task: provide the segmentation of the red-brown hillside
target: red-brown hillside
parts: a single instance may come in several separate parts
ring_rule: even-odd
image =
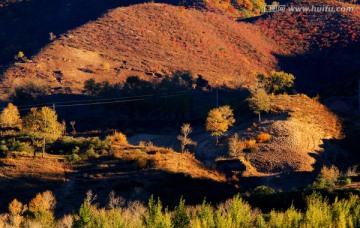
[[[329,0],[314,0],[308,1],[300,0],[296,0],[289,3],[284,13],[273,13],[266,17],[260,19],[256,22],[266,34],[276,41],[280,45],[292,52],[298,54],[311,50],[329,48],[338,45],[345,47],[353,43],[359,42],[360,38],[360,7],[356,5],[344,3],[339,1]],[[347,7],[352,7],[355,9],[351,12],[293,12],[298,7],[308,7],[310,10],[313,6],[320,9],[322,6],[335,7],[343,7],[343,11]]]
[[[22,83],[25,79],[38,80],[49,84],[53,87],[69,87],[76,91],[80,90],[85,80],[92,78],[114,82],[123,81],[128,75],[138,75],[152,79],[154,75],[160,76],[168,74],[177,70],[190,71],[195,75],[202,75],[214,85],[217,80],[219,84],[226,83],[231,85],[251,82],[258,73],[265,73],[277,66],[276,58],[270,53],[277,52],[276,44],[265,37],[257,26],[247,23],[238,23],[218,14],[201,12],[194,10],[185,10],[178,7],[162,4],[144,4],[121,8],[117,8],[101,18],[69,32],[40,51],[30,62],[17,64],[9,69],[5,74],[4,85],[12,87]]]

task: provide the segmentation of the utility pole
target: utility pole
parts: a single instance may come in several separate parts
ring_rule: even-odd
[[[53,103],[53,111],[56,112],[55,105],[55,103]]]
[[[219,100],[218,87],[216,89],[216,106],[218,109],[219,105]]]
[[[220,107],[219,106],[219,101],[218,86],[218,81],[215,82],[216,90],[216,108]]]

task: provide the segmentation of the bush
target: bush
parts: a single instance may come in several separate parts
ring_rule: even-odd
[[[141,169],[145,169],[146,168],[148,164],[148,160],[147,159],[142,157],[138,157],[135,162],[135,168]]]
[[[273,188],[266,186],[259,186],[255,188],[252,193],[255,195],[261,196],[264,195],[270,195],[275,193],[276,192]]]
[[[95,157],[99,154],[103,154],[108,150],[109,150],[110,145],[108,141],[106,140],[100,140],[99,137],[83,138],[82,138],[65,137],[51,145],[50,150],[54,152],[54,151],[58,153],[59,152],[71,155],[76,154],[84,159]],[[69,160],[72,160],[70,156]]]
[[[19,104],[31,103],[35,101],[38,101],[39,98],[43,97],[49,93],[51,89],[47,86],[40,83],[37,83],[32,81],[28,81],[23,85],[16,87],[13,93],[10,97],[10,98],[14,103],[18,105]]]
[[[7,153],[9,150],[7,146],[3,144],[1,145],[0,146],[0,157],[6,157]]]
[[[322,168],[317,178],[314,183],[309,187],[313,188],[318,189],[323,189],[333,187],[336,183],[338,179],[340,176],[340,172],[338,168],[335,166],[333,165],[329,168],[325,166],[323,167]]]
[[[91,201],[87,199],[85,199],[83,203],[80,207],[78,215],[75,218],[73,222],[73,227],[77,228],[86,227],[91,221],[93,217],[94,209],[92,205],[91,206]]]
[[[120,132],[114,132],[114,134],[106,137],[106,140],[110,142],[111,145],[126,145],[128,144],[126,135]]]
[[[268,142],[271,138],[271,135],[267,133],[260,133],[257,138],[257,142],[260,143]]]
[[[74,154],[71,155],[67,157],[67,161],[70,162],[76,162],[81,160],[80,156],[79,155],[74,153]]]
[[[350,177],[342,176],[341,177],[340,176],[336,182],[337,185],[345,186],[351,184],[351,179]]]
[[[10,150],[16,152],[25,152],[29,154],[33,153],[34,152],[34,148],[29,144],[31,143],[25,142],[15,141],[13,145],[11,146]]]
[[[251,148],[255,146],[256,144],[256,140],[255,139],[251,139],[247,141],[245,141],[245,144],[246,148]]]

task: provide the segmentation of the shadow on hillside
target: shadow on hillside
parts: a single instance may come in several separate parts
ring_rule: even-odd
[[[24,203],[28,203],[38,193],[47,190],[51,190],[54,194],[57,200],[56,213],[58,217],[78,211],[82,202],[86,197],[86,193],[89,189],[98,196],[96,203],[101,207],[107,207],[109,193],[114,190],[117,196],[123,197],[128,203],[132,201],[139,201],[146,205],[149,197],[152,195],[161,199],[163,203],[171,208],[178,204],[180,198],[183,196],[187,203],[192,205],[199,204],[206,198],[207,201],[216,204],[232,197],[236,192],[234,188],[227,184],[213,181],[209,179],[198,179],[179,173],[171,173],[157,170],[129,171],[127,172],[123,171],[115,177],[107,178],[108,172],[106,169],[100,171],[95,169],[80,170],[75,173],[68,175],[81,175],[73,178],[69,176],[70,182],[65,182],[48,180],[44,180],[36,178],[26,177],[12,180],[0,179],[0,184],[1,204],[0,209],[1,213],[7,212],[7,208],[10,202],[15,198]]]
[[[40,179],[35,177],[31,177],[31,174],[24,174],[24,176],[16,179],[1,177],[0,180],[0,193],[1,197],[0,202],[0,213],[4,213],[8,211],[8,206],[11,201],[15,198],[23,203],[29,203],[30,200],[35,197],[37,193],[42,192],[47,190],[54,191],[60,187],[63,182],[59,180],[54,180]]]
[[[121,6],[127,6],[147,2],[143,0],[68,0],[57,1],[36,0],[29,0],[16,3],[0,9],[0,71],[2,66],[6,69],[6,65],[13,61],[16,54],[20,51],[24,52],[27,57],[34,55],[49,42],[51,32],[57,36],[67,32],[67,31],[78,27],[92,20],[95,20],[109,10]],[[173,0],[164,0],[155,2],[171,3],[176,2]]]
[[[17,179],[0,179],[0,193],[2,197],[0,212],[7,212],[7,206],[12,199],[16,198],[24,203],[28,203],[38,192],[42,192],[46,190],[52,190],[57,200],[56,213],[59,217],[65,214],[70,214],[77,211],[86,196],[86,192],[90,190],[98,196],[96,203],[101,207],[107,207],[109,193],[114,190],[116,195],[124,198],[128,203],[132,201],[139,201],[146,205],[149,198],[152,195],[161,199],[163,203],[171,208],[178,204],[180,198],[183,196],[187,203],[191,205],[200,204],[204,199],[215,204],[230,198],[236,193],[235,188],[226,183],[218,182],[209,179],[193,178],[189,175],[181,173],[175,173],[159,170],[137,168],[134,162],[115,160],[111,157],[101,157],[97,159],[91,160],[85,164],[80,164],[74,167],[74,172],[66,173],[67,182],[45,180],[37,178],[25,177]]]
[[[351,96],[356,95],[357,86],[358,84],[356,80],[360,72],[360,44],[353,43],[346,47],[337,46],[320,50],[314,50],[303,55],[287,56],[276,55],[279,62],[279,67],[286,72],[293,73],[296,77],[295,85],[298,91],[301,92],[306,93],[311,96],[314,96],[318,94],[322,97],[337,96]]]
[[[13,99],[13,103],[17,105],[20,111],[22,116],[26,115],[31,108],[47,106],[56,110],[59,121],[66,120],[68,133],[72,131],[70,124],[71,120],[76,122],[75,128],[77,132],[88,131],[92,131],[105,132],[109,129],[115,129],[123,131],[127,134],[152,132],[152,134],[166,131],[176,128],[186,122],[202,126],[209,110],[216,107],[216,90],[212,88],[201,89],[192,89],[187,87],[179,88],[170,87],[163,90],[163,87],[155,87],[143,89],[140,81],[138,87],[136,83],[129,85],[124,84],[121,88],[117,88],[106,89],[105,95],[67,94],[63,93],[47,95],[39,95],[35,93],[30,89],[20,93]],[[246,118],[249,113],[246,102],[238,102],[243,100],[250,95],[247,90],[237,89],[230,89],[223,87],[218,90],[219,98],[219,105],[230,105],[234,110],[236,115],[242,113],[236,117],[241,119]],[[0,104],[3,107],[7,104]],[[127,89],[130,87],[136,89]]]

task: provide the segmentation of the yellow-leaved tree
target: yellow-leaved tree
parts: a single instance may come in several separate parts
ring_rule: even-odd
[[[22,129],[24,134],[28,135],[31,139],[34,145],[42,145],[42,157],[44,157],[46,143],[50,141],[56,140],[63,134],[63,130],[64,126],[57,120],[57,116],[56,112],[51,109],[47,107],[42,107],[41,109],[33,108],[29,111],[31,112],[23,118],[23,127]],[[36,156],[36,150],[34,150],[34,156]]]
[[[271,109],[271,100],[265,89],[261,88],[256,88],[256,89],[251,91],[251,97],[247,99],[247,100],[249,104],[249,108],[256,114],[258,114],[259,122],[260,124],[261,122],[261,112],[265,112],[268,113]]]
[[[9,103],[7,107],[1,112],[0,117],[0,123],[2,127],[10,127],[14,128],[16,127],[20,128],[21,126],[21,120],[18,108],[14,105],[11,103]]]
[[[215,136],[216,138],[216,144],[218,144],[218,138],[226,132],[230,126],[232,126],[235,122],[233,111],[229,106],[221,106],[221,107],[210,110],[210,111],[206,120],[206,131],[210,131],[211,132],[211,136]]]

